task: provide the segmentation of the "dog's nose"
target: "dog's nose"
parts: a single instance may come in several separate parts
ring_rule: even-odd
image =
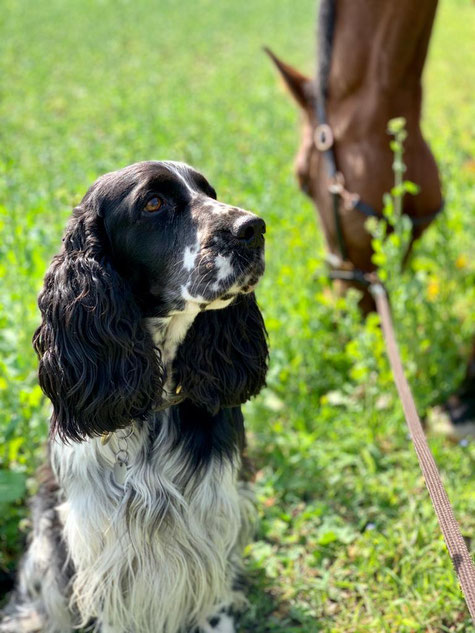
[[[236,229],[233,229],[233,235],[241,242],[249,248],[257,248],[263,245],[264,240],[263,235],[266,230],[265,222],[261,218],[255,217],[251,217],[243,222],[239,222]]]

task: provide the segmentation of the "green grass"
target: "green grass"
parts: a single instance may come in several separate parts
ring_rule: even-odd
[[[257,293],[269,330],[272,353],[268,388],[246,408],[251,454],[259,469],[256,487],[261,519],[256,541],[247,549],[251,603],[242,628],[249,633],[422,633],[471,631],[469,619],[423,483],[391,378],[376,317],[361,324],[354,295],[345,300],[335,297],[325,276],[323,242],[311,205],[298,193],[291,169],[297,143],[298,115],[261,50],[265,43],[310,74],[314,68],[314,0],[261,0],[251,3],[174,0],[34,2],[3,0],[0,39],[0,302],[0,570],[13,567],[22,543],[16,524],[24,525],[25,477],[28,491],[34,490],[31,476],[42,455],[49,411],[36,382],[36,363],[29,340],[38,321],[36,298],[49,257],[57,250],[69,211],[99,174],[139,160],[167,158],[187,161],[201,169],[216,187],[222,199],[259,212],[268,223],[267,273]],[[471,90],[475,81],[474,9],[469,0],[444,0],[440,7],[426,73],[425,130],[439,161],[448,207],[417,247],[412,265],[394,292],[393,303],[404,360],[421,414],[452,392],[461,378],[474,326],[474,139],[469,134],[475,114]],[[464,534],[472,537],[475,526],[474,448],[431,437],[430,441]]]

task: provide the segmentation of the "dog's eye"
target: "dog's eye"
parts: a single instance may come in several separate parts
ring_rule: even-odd
[[[152,213],[157,211],[162,207],[163,203],[163,201],[157,196],[152,196],[154,197],[150,198],[144,208],[145,211]]]

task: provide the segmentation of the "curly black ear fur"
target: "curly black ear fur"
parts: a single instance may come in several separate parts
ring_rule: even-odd
[[[61,251],[55,256],[47,273],[38,302],[42,315],[42,323],[33,336],[33,345],[39,357],[39,381],[43,390],[53,403],[51,435],[57,434],[64,440],[78,441],[126,426],[133,419],[144,417],[160,399],[164,377],[164,371],[151,337],[142,324],[141,314],[128,284],[116,271],[107,252],[107,241],[103,222],[91,196],[87,196],[80,207],[76,208],[66,230]]]
[[[181,386],[183,394],[195,403],[205,407],[212,413],[216,413],[220,407],[239,405],[258,393],[265,384],[268,361],[267,335],[263,319],[253,293],[248,295],[240,295],[233,304],[224,309],[205,311],[198,315],[177,352],[173,367],[176,384]]]

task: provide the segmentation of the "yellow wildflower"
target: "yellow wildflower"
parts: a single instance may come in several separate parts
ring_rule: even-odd
[[[427,291],[427,293],[429,300],[433,300],[439,295],[440,287],[440,283],[438,279],[436,278],[431,278],[428,284]]]

